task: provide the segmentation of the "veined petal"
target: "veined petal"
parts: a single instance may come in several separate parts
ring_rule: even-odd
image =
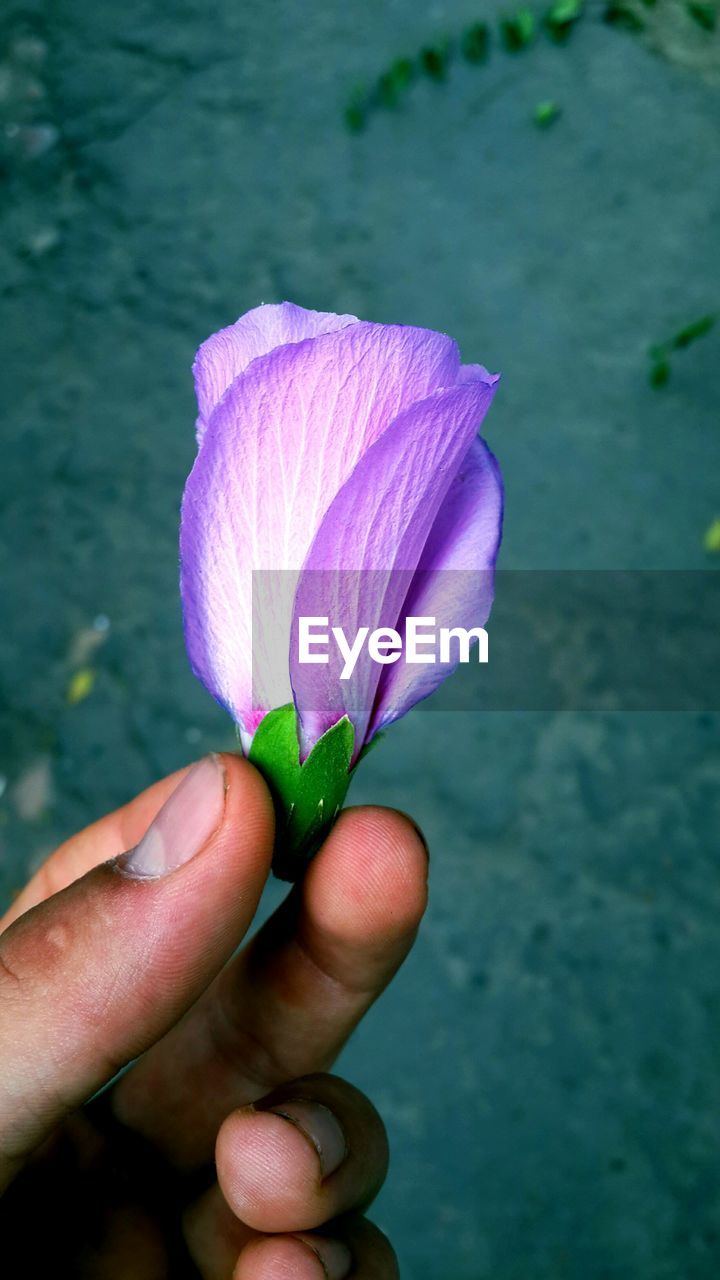
[[[427,329],[359,323],[279,348],[253,360],[243,375],[235,379],[213,412],[183,497],[181,532],[181,582],[187,647],[194,672],[248,734],[282,694],[265,692],[263,671],[252,671],[252,654],[271,653],[280,635],[287,646],[292,612],[287,575],[279,574],[263,582],[263,606],[253,625],[252,570],[300,570],[329,505],[364,455],[378,441],[396,416],[442,387],[454,385],[460,357],[452,339]],[[431,413],[427,426],[428,435],[452,435],[446,420]],[[349,531],[357,560],[367,531],[361,518]],[[456,394],[474,397],[478,392],[458,388]],[[285,647],[286,701],[290,691]],[[426,465],[434,467],[430,451]]]
[[[308,310],[288,302],[277,304],[263,304],[244,314],[233,324],[211,335],[199,348],[193,364],[193,373],[198,404],[197,435],[199,443],[203,438],[209,417],[224,393],[237,376],[245,370],[252,360],[281,346],[347,327],[358,322],[356,317]]]
[[[297,638],[299,617],[329,617],[331,626],[342,627],[346,637],[353,639],[360,628],[395,628],[402,613],[404,601],[439,511],[459,471],[493,397],[497,378],[479,375],[417,403],[398,416],[373,447],[366,452],[328,510],[303,567],[295,601],[292,636]],[[303,734],[303,750],[307,751],[322,733],[346,714],[355,726],[358,749],[366,738],[382,668],[363,650],[349,679],[341,680],[342,660],[331,645],[328,665],[300,663],[297,644],[292,643],[290,658],[291,681]]]
[[[474,381],[479,378],[497,382],[500,375],[495,375],[489,372],[483,365],[477,364],[460,365],[457,379],[458,383],[462,383],[470,381]]]
[[[490,614],[494,590],[494,569],[502,532],[503,489],[499,466],[484,441],[478,438],[473,443],[437,514],[405,602],[398,628],[402,634],[406,617],[435,617],[437,627],[483,628]],[[443,664],[439,660],[431,665],[411,665],[401,662],[382,668],[368,739],[408,711],[411,707],[434,691],[457,666],[457,660]]]

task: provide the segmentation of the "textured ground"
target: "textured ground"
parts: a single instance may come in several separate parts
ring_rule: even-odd
[[[353,84],[477,15],[472,3],[242,3],[178,3],[5,0],[0,58],[0,267],[3,304],[0,506],[0,888],[6,897],[58,838],[179,763],[232,739],[227,724],[186,670],[177,604],[176,529],[179,494],[193,454],[190,360],[201,337],[261,300],[279,300],[445,329],[460,338],[465,356],[505,372],[487,432],[508,480],[505,567],[703,567],[702,532],[720,508],[720,337],[716,332],[678,356],[667,388],[648,386],[647,347],[717,305],[720,97],[708,64],[655,35],[672,60],[653,55],[638,39],[587,19],[564,48],[545,42],[515,58],[497,53],[486,68],[455,67],[446,85],[417,84],[400,112],[378,112],[363,135],[350,136],[341,115]],[[433,907],[412,962],[349,1047],[341,1067],[383,1107],[394,1142],[394,1170],[376,1212],[397,1243],[407,1280],[712,1280],[720,1263],[720,874],[720,736],[715,716],[415,713],[368,759],[354,794],[414,811],[433,846]],[[85,667],[97,672],[90,696],[70,706],[67,685]],[[546,132],[531,123],[534,105],[552,98],[564,115]]]

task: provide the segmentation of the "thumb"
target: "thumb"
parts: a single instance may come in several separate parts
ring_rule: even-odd
[[[80,1105],[127,1063],[164,1035],[202,992],[235,949],[252,918],[271,862],[273,833],[272,802],[260,776],[243,759],[209,756],[186,773],[135,848],[105,863],[20,917],[0,937],[0,1189],[8,1183],[26,1158],[67,1113]]]

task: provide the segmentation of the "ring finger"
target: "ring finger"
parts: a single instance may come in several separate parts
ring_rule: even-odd
[[[217,1143],[217,1184],[197,1201],[185,1215],[185,1239],[194,1260],[206,1280],[226,1279],[246,1245],[260,1233],[288,1237],[317,1230],[324,1236],[327,1222],[350,1213],[356,1214],[367,1207],[383,1184],[388,1162],[387,1142],[383,1122],[369,1101],[351,1085],[337,1077],[318,1075],[291,1082],[252,1105],[233,1112],[221,1127]],[[298,1253],[297,1244],[282,1247]]]

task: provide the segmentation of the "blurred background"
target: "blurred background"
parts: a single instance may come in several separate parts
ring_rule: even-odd
[[[475,2],[222,0],[162,5],[145,0],[5,0],[0,20],[0,285],[2,292],[0,539],[0,892],[6,901],[58,840],[178,765],[233,741],[232,727],[192,677],[184,654],[177,587],[177,507],[194,452],[191,359],[202,338],[261,301],[279,301],[445,330],[458,339],[464,356],[505,374],[485,431],[504,468],[507,490],[503,568],[707,568],[720,545],[720,329],[709,322],[720,300],[720,35],[714,5],[673,0],[560,3],[507,13]],[[390,1127],[395,1163],[374,1215],[398,1247],[404,1280],[711,1280],[720,1263],[720,737],[715,714],[452,713],[415,711],[364,764],[351,796],[412,810],[432,845],[432,907],[411,961],[347,1048],[339,1068],[376,1100]]]

